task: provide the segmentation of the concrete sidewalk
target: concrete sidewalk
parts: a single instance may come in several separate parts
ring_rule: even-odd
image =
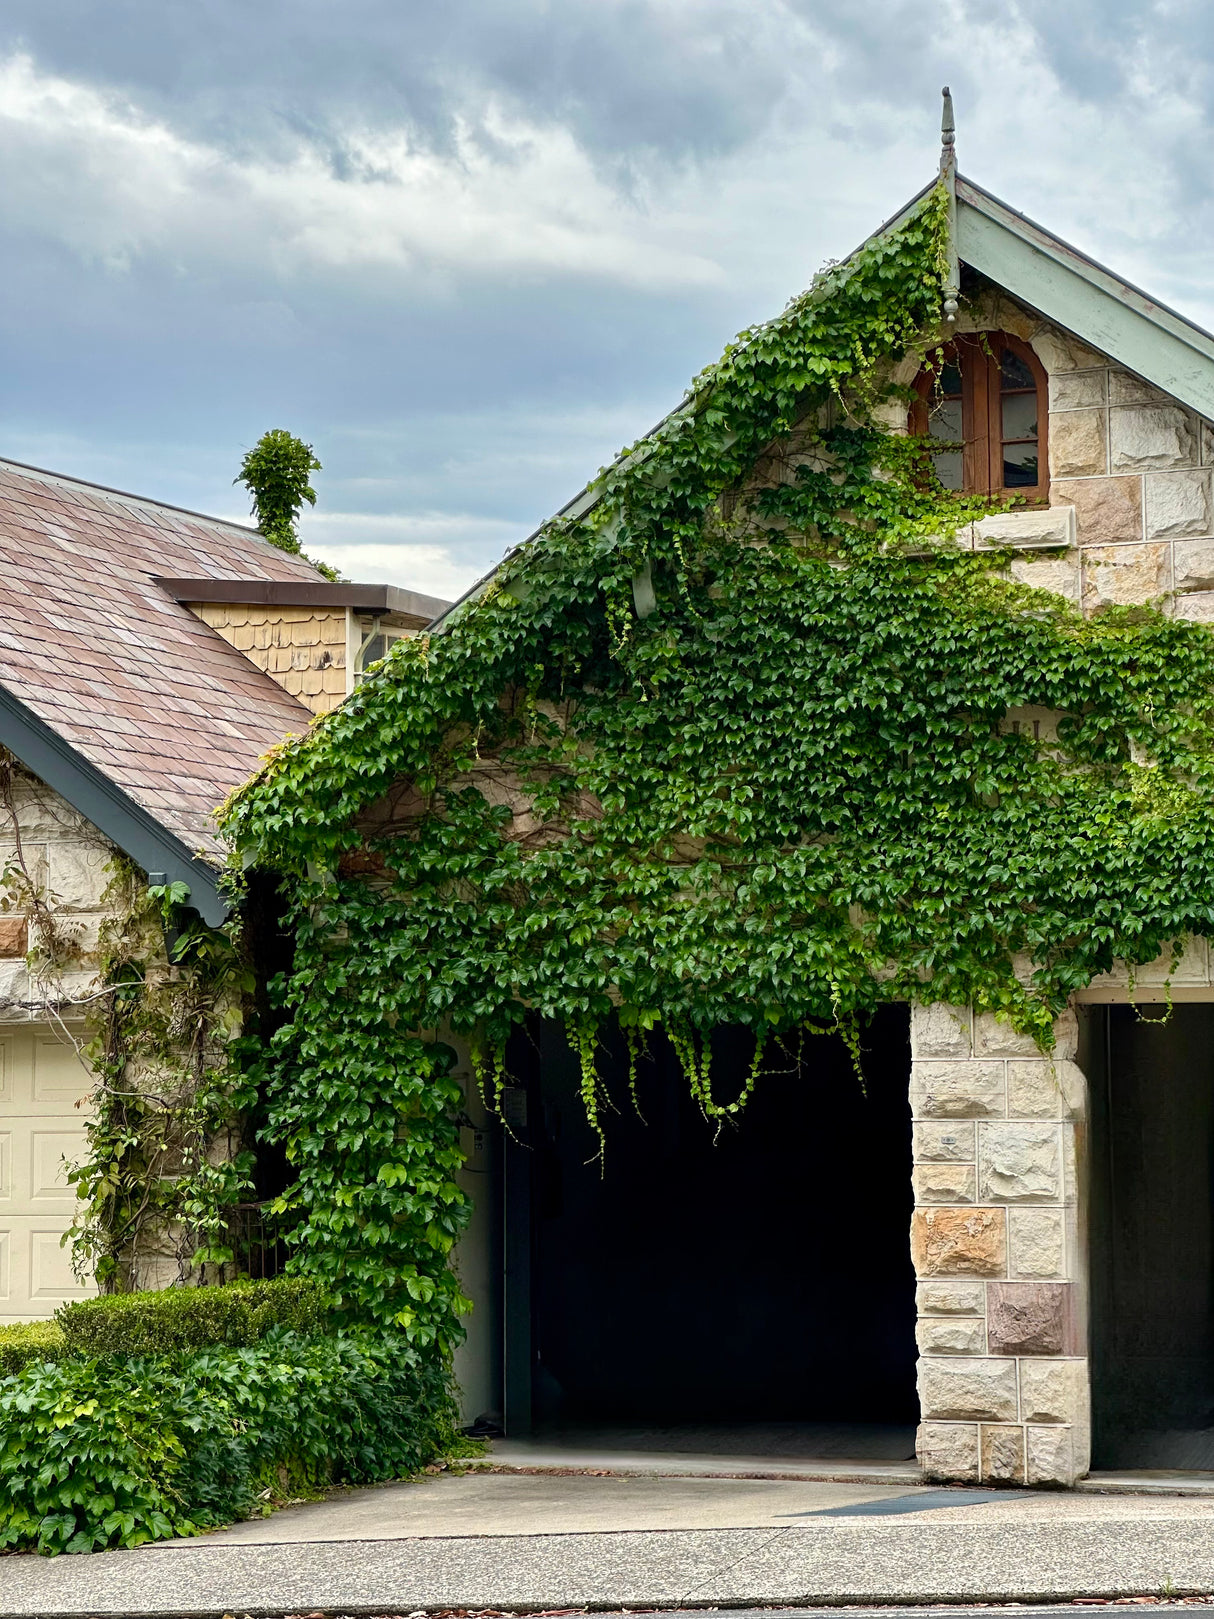
[[[734,1606],[1064,1600],[1079,1596],[1205,1593],[1214,1590],[1214,1501],[1210,1497],[1066,1494],[745,1479],[588,1477],[470,1472],[343,1494],[195,1540],[79,1558],[0,1557],[0,1616],[281,1614],[294,1612],[407,1613],[420,1609]]]

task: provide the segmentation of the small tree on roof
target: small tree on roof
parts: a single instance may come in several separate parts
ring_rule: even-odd
[[[317,496],[309,481],[312,473],[322,469],[312,447],[283,429],[273,429],[266,432],[252,449],[245,454],[236,483],[244,484],[250,491],[254,513],[261,533],[271,544],[287,552],[298,554],[302,550],[296,524],[304,501],[314,507]]]

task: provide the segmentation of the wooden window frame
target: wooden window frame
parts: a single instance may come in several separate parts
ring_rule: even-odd
[[[1048,439],[1048,378],[1041,362],[1028,344],[1006,332],[992,331],[958,336],[942,346],[943,360],[924,367],[914,381],[916,397],[910,409],[908,427],[912,435],[927,436],[936,380],[944,364],[956,364],[962,377],[962,484],[964,493],[997,496],[1015,496],[1032,504],[1049,504]],[[1027,365],[1035,382],[1037,403],[1038,484],[1005,487],[999,352],[1008,349]]]

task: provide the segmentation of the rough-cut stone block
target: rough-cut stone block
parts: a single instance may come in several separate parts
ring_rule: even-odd
[[[1214,590],[1214,539],[1178,540],[1174,547],[1174,586],[1179,591],[1203,591]]]
[[[10,1019],[14,1017],[25,1018],[28,1014],[28,1003],[30,999],[29,975],[23,960],[0,960],[0,1016]]]
[[[1084,1424],[1087,1419],[1087,1404],[1088,1400],[1086,1362],[1078,1359],[1040,1360],[1026,1359],[1019,1362],[1021,1408],[1023,1420],[1030,1422]]]
[[[1205,938],[1188,936],[1183,939],[1178,959],[1173,947],[1167,947],[1154,961],[1135,967],[1135,984],[1161,986],[1169,982],[1174,985],[1206,986],[1210,981],[1208,947]]]
[[[1016,1361],[998,1358],[970,1359],[922,1358],[918,1364],[918,1385],[922,1415],[927,1420],[1016,1421],[1018,1416]]]
[[[1039,1048],[1031,1035],[1019,1033],[1010,1024],[991,1013],[980,1013],[974,1017],[974,1043],[976,1056],[994,1057],[1013,1056],[1035,1056],[1039,1054]]]
[[[48,897],[55,908],[68,911],[98,909],[110,880],[109,850],[81,843],[49,843],[47,850],[47,879]]]
[[[1076,1057],[1078,1049],[1078,1020],[1076,1012],[1072,1007],[1067,1007],[1054,1022],[1054,1055],[1057,1060],[1072,1060]]]
[[[1203,465],[1209,465],[1214,464],[1214,426],[1205,421],[1201,421],[1200,428],[1201,460]]]
[[[927,1479],[961,1482],[977,1482],[979,1475],[979,1427],[971,1423],[921,1423],[918,1430],[916,1448],[919,1462]]]
[[[985,1309],[985,1283],[977,1282],[928,1280],[918,1283],[916,1289],[916,1308],[918,1316],[947,1315],[969,1315],[982,1316]]]
[[[1020,1207],[1008,1210],[1009,1275],[1018,1279],[1065,1280],[1064,1227],[1062,1209]]]
[[[984,1124],[979,1134],[979,1158],[981,1194],[984,1200],[1013,1203],[1060,1201],[1062,1193],[1059,1127],[1051,1123],[1001,1121]]]
[[[1108,384],[1110,401],[1115,405],[1160,404],[1172,404],[1171,397],[1157,387],[1132,373],[1114,369],[1109,372]]]
[[[912,1220],[912,1257],[917,1275],[921,1277],[959,1276],[998,1277],[1006,1273],[1006,1212],[1000,1208],[966,1209],[926,1208],[915,1210]]]
[[[1049,380],[1049,402],[1051,411],[1102,408],[1107,402],[1108,395],[1107,380],[1108,373],[1102,368],[1052,375]]]
[[[1031,345],[1048,374],[1103,367],[1107,368],[1110,362],[1106,356],[1093,349],[1072,334],[1053,327],[1040,327],[1032,333]]]
[[[913,1127],[913,1158],[918,1163],[974,1163],[976,1158],[976,1139],[974,1122],[917,1121]]]
[[[0,958],[24,957],[28,949],[28,922],[24,916],[0,916]]]
[[[984,1424],[981,1429],[981,1476],[983,1480],[1002,1483],[1023,1483],[1025,1476],[1024,1431],[1020,1426]]]
[[[1090,612],[1106,605],[1144,605],[1163,595],[1170,587],[1170,547],[1164,541],[1146,544],[1093,547],[1085,552],[1084,609]]]
[[[1196,465],[1198,458],[1198,441],[1193,418],[1182,408],[1171,405],[1149,405],[1129,408],[1114,408],[1111,413],[1112,470],[1165,470]]]
[[[1058,557],[1048,553],[1030,554],[1012,559],[1007,570],[1013,579],[1034,589],[1046,590],[1074,604],[1079,604],[1080,576],[1077,553],[1067,557]]]
[[[1062,1126],[1061,1137],[1063,1168],[1063,1202],[1069,1206],[1077,1206],[1079,1191],[1078,1166],[1077,1126],[1065,1121]]]
[[[976,1188],[976,1171],[974,1165],[952,1162],[918,1163],[913,1172],[915,1202],[923,1204],[966,1204],[975,1202]]]
[[[950,1061],[927,1060],[913,1063],[910,1093],[913,1114],[918,1117],[955,1118],[1000,1117],[1005,1115],[1006,1099],[1004,1064],[999,1061]]]
[[[1026,1428],[1026,1482],[1031,1485],[1054,1485],[1071,1486],[1081,1474],[1074,1455],[1073,1431],[1069,1426],[1031,1427]]]
[[[1143,538],[1141,477],[1123,477],[1098,478],[1068,482],[1056,481],[1052,484],[1051,498],[1055,504],[1070,504],[1075,510],[1078,542],[1082,546],[1138,541]]]
[[[1180,595],[1175,601],[1173,610],[1176,617],[1193,622],[1207,624],[1214,622],[1214,591]]]
[[[987,1284],[987,1350],[992,1355],[1058,1356],[1075,1353],[1072,1303],[1073,1289],[1070,1283],[1018,1282],[992,1282]]]
[[[926,1005],[913,1005],[911,1009],[911,1049],[913,1058],[962,1058],[971,1056],[970,1019],[968,1008],[941,1003],[933,1003]]]
[[[1070,506],[1055,506],[1048,508],[1027,508],[992,514],[972,524],[975,549],[1009,546],[1053,546],[1065,548],[1075,545],[1076,530],[1074,511]]]
[[[1211,471],[1207,469],[1148,475],[1144,480],[1145,510],[1145,531],[1147,539],[1210,535],[1212,526],[1211,497]]]
[[[1043,1059],[1035,1061],[1009,1061],[1007,1072],[1009,1118],[1021,1119],[1075,1119],[1083,1117],[1085,1109],[1086,1087],[1085,1077],[1081,1069],[1072,1061]]]
[[[1051,477],[1065,478],[1107,474],[1108,468],[1107,441],[1108,419],[1105,410],[1084,410],[1063,413],[1049,420],[1049,456]]]
[[[53,1000],[58,999],[57,991],[69,1001],[80,1003],[91,1000],[98,992],[100,987],[96,972],[88,968],[82,968],[62,971],[57,975],[51,995],[44,998]]]
[[[26,855],[28,864],[30,840],[37,838],[63,839],[76,833],[100,839],[100,835],[90,823],[57,794],[39,784],[14,783],[14,803],[22,836],[26,843]]]
[[[921,1355],[951,1355],[982,1356],[987,1352],[982,1319],[957,1316],[920,1320],[916,1327],[916,1340]]]

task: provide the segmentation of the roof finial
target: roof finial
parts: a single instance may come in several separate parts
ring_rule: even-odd
[[[954,324],[958,309],[960,268],[957,251],[956,166],[954,109],[950,90],[947,86],[942,89],[943,102],[941,132],[940,175],[948,196],[947,246],[948,262],[943,288],[943,310],[946,323]]]
[[[946,86],[942,89],[943,107],[942,112],[941,135],[942,145],[940,161],[940,171],[943,175],[950,168],[955,169],[956,158],[955,151],[955,124],[953,104],[950,88]]]

